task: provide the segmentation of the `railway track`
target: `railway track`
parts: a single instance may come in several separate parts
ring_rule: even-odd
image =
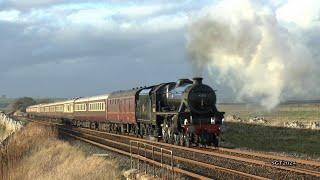
[[[175,172],[181,170],[190,173],[188,176],[201,179],[206,178],[218,178],[249,179],[281,179],[285,178],[290,179],[316,179],[320,178],[320,165],[318,162],[286,157],[239,150],[221,148],[215,149],[210,149],[188,148],[134,137],[126,135],[113,134],[84,128],[72,128],[59,125],[59,129],[65,133],[68,133],[74,137],[82,138],[95,143],[99,143],[100,145],[114,148],[122,151],[128,153],[130,148],[130,141],[139,141],[151,144],[160,147],[170,149],[174,152]],[[291,162],[296,164],[293,166],[281,166],[271,163],[273,162]],[[44,124],[48,122],[40,122]]]
[[[278,166],[278,168],[283,169],[290,171],[293,169],[293,170],[297,170],[297,172],[308,175],[313,175],[319,177],[320,177],[320,162],[310,160],[306,160],[297,158],[282,156],[278,156],[270,154],[253,152],[245,150],[230,149],[224,148],[220,148],[216,150],[214,149],[210,149],[207,151],[212,152],[218,152],[221,154],[228,154],[232,155],[246,158],[251,159],[255,159],[264,162],[268,165],[273,164],[273,166]],[[284,163],[287,167],[287,168],[282,167],[281,168],[280,163]]]
[[[152,144],[157,145],[161,147],[171,149],[179,155],[177,156],[185,157],[207,163],[214,164],[219,166],[244,172],[249,174],[253,174],[273,179],[281,177],[293,179],[295,177],[307,179],[306,178],[314,179],[320,178],[320,163],[313,161],[309,161],[293,158],[263,154],[261,153],[251,153],[247,151],[231,150],[223,148],[215,149],[208,149],[190,148],[173,145],[169,144],[142,139],[129,136],[124,136],[127,138],[123,138],[123,135],[120,135],[103,132],[87,129],[80,128],[80,131],[91,134],[100,134],[99,138],[100,137],[105,138],[113,138],[119,141],[138,140]],[[295,162],[295,166],[279,166],[271,164],[274,161],[288,161]],[[228,162],[224,161],[228,159]],[[252,168],[253,165],[256,168]]]

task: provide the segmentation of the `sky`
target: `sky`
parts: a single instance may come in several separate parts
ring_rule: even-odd
[[[82,1],[44,0],[31,0],[27,1],[9,0],[0,2],[0,78],[1,86],[0,93],[9,96],[53,96],[62,97],[85,96],[106,93],[112,91],[163,82],[174,81],[179,78],[192,77],[191,67],[187,60],[188,56],[185,47],[185,31],[189,13],[200,8],[207,2],[196,3],[189,1]]]
[[[150,85],[163,82],[174,81],[180,78],[191,78],[196,75],[187,47],[188,29],[195,16],[208,7],[216,5],[220,1],[199,0],[201,1],[181,0],[174,1],[164,0],[119,1],[85,0],[0,0],[0,93],[12,97],[28,96],[37,97],[72,97],[102,94],[117,90],[128,89],[139,86]],[[265,0],[261,3],[276,13],[284,23],[291,25],[307,26],[309,19],[297,18],[293,11],[296,6],[290,7],[286,1]],[[214,73],[205,71],[200,74],[205,78],[204,82],[212,86],[222,98],[231,98],[235,96],[234,90],[224,83],[216,79]],[[281,8],[288,8],[281,11],[276,11]],[[314,12],[319,12],[317,8]],[[303,13],[311,13],[307,11]]]

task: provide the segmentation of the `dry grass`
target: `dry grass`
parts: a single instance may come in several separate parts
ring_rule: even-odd
[[[0,142],[2,142],[4,140],[13,133],[21,128],[22,128],[22,126],[21,122],[17,121],[14,120],[10,118],[5,114],[0,112]]]
[[[5,127],[1,125],[0,126],[0,142],[2,138],[5,133]]]
[[[42,179],[121,179],[121,173],[116,162],[104,159],[105,158],[91,156],[63,141],[57,139],[58,135],[58,131],[54,128],[31,123],[29,124],[15,135],[7,146],[1,150],[0,159],[2,167],[0,172],[3,176],[2,179],[23,179],[27,180]]]

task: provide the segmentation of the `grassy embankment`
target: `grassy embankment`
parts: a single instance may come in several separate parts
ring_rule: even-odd
[[[5,127],[1,125],[0,126],[0,139],[1,141],[2,137],[5,133]]]
[[[233,123],[229,122],[225,124],[227,128],[222,137],[224,141],[222,144],[227,147],[234,148],[245,148],[262,151],[278,152],[282,152],[294,155],[303,156],[314,158],[320,158],[320,130],[298,129],[281,127],[277,127],[260,125],[239,123]]]
[[[30,123],[20,131],[16,133],[7,146],[0,151],[0,175],[1,173],[0,179],[23,179],[27,180],[40,179],[121,179],[121,171],[119,170],[116,162],[87,154],[66,142],[57,139],[59,133],[56,129],[51,127]]]

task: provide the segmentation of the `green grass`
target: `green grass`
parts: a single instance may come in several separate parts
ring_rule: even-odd
[[[293,128],[277,127],[258,125],[226,122],[227,130],[223,133],[222,137],[224,141],[221,145],[225,144],[225,146],[232,148],[245,148],[262,151],[281,152],[292,154],[296,154],[304,156],[315,157],[320,158],[320,130],[294,129]]]
[[[3,109],[5,109],[9,104],[13,103],[15,99],[9,98],[0,98],[0,110]]]
[[[285,122],[294,121],[306,122],[315,121],[320,121],[320,104],[315,104],[308,103],[304,104],[282,104],[271,110],[267,110],[260,107],[256,105],[236,104],[219,104],[218,107],[220,111],[226,112],[226,116],[231,115],[235,115],[240,118],[244,120],[248,120],[249,119],[257,116],[266,118],[270,124],[275,125],[281,125]]]

